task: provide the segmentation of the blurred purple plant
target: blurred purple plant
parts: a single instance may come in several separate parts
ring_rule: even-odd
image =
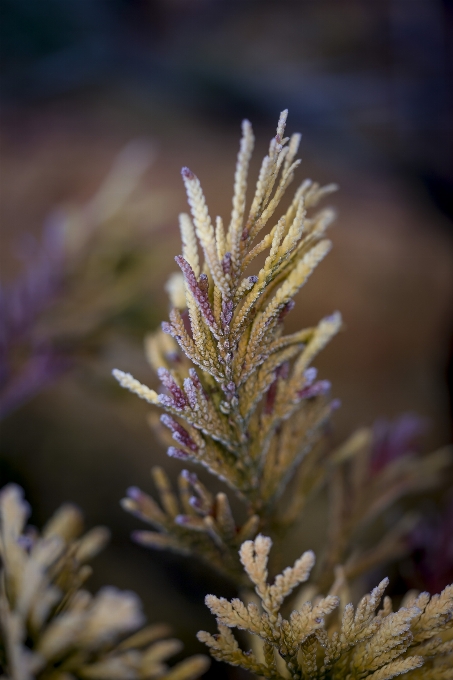
[[[426,508],[419,520],[406,536],[405,542],[411,553],[411,565],[408,577],[409,586],[427,589],[432,593],[438,593],[453,580],[453,494],[449,498],[442,512],[437,508]],[[426,433],[430,422],[412,413],[405,413],[392,422],[380,418],[374,425],[370,464],[370,471],[376,475],[393,462],[406,456],[421,454],[419,439]]]
[[[413,413],[405,413],[393,421],[382,419],[377,420],[373,427],[373,433],[371,457],[370,462],[370,470],[372,474],[376,474],[392,462],[403,456],[420,452],[419,438],[426,433],[429,424],[427,420]]]
[[[429,589],[431,593],[439,593],[445,586],[453,580],[453,495],[451,492],[442,511],[432,510],[425,515],[409,537],[409,544],[413,552],[412,565],[413,572],[410,576],[410,580],[414,582],[415,587],[422,586]]]
[[[64,240],[62,216],[55,214],[48,221],[44,228],[41,243],[28,233],[23,239],[18,254],[24,262],[25,270],[9,287],[0,288],[0,311],[3,326],[0,330],[0,342],[4,345],[21,337],[30,329],[39,313],[48,306],[57,293],[64,265]]]
[[[95,334],[107,322],[133,305],[146,280],[141,271],[149,268],[149,248],[144,248],[144,239],[149,237],[149,227],[160,218],[158,194],[148,193],[145,200],[137,201],[137,188],[153,157],[152,147],[144,140],[135,140],[123,149],[98,191],[88,203],[80,207],[56,211],[47,219],[40,242],[28,233],[20,242],[17,254],[23,262],[23,272],[12,282],[0,286],[0,420],[49,384],[72,364],[76,353],[84,339]],[[125,268],[120,265],[128,256],[134,265]]]
[[[0,419],[32,396],[50,382],[67,367],[68,362],[46,339],[40,338],[35,327],[40,315],[52,305],[62,288],[65,267],[64,236],[64,218],[54,213],[45,226],[40,244],[30,234],[24,239],[19,254],[24,261],[24,271],[9,285],[0,286]],[[29,346],[25,360],[18,371],[14,354],[21,343],[26,341]]]

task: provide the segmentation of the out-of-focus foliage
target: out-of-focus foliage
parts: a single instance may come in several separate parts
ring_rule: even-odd
[[[78,509],[70,504],[62,506],[48,522],[41,533],[26,524],[30,510],[19,487],[9,484],[0,493],[0,672],[5,680],[28,680],[37,679],[70,680],[75,678],[132,680],[159,678],[163,680],[194,680],[206,670],[209,664],[204,656],[192,657],[169,669],[165,660],[181,650],[179,640],[165,639],[169,631],[167,626],[159,625],[143,627],[144,619],[139,598],[132,592],[104,586],[95,597],[82,587],[92,570],[88,563],[105,545],[110,533],[102,526],[83,534],[83,519]]]
[[[31,236],[23,242],[24,271],[14,281],[3,284],[0,289],[0,418],[12,411],[80,359],[98,350],[113,327],[125,327],[134,333],[149,326],[150,316],[146,294],[146,274],[158,255],[158,246],[153,241],[153,230],[163,218],[168,204],[168,196],[154,192],[144,194],[140,181],[152,158],[153,152],[149,145],[137,141],[126,147],[120,155],[106,180],[91,201],[82,207],[56,211],[47,221],[39,244]]]
[[[422,518],[409,536],[409,544],[412,555],[411,560],[405,564],[405,574],[407,581],[415,587],[427,587],[433,592],[438,592],[447,584],[453,580],[453,499],[451,490],[437,507],[425,506]]]

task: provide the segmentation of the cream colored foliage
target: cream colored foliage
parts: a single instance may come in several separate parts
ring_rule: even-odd
[[[114,376],[122,386],[134,393],[151,404],[159,404],[157,393],[139,382],[138,380],[134,379],[132,375],[115,369]]]
[[[183,310],[187,308],[187,304],[185,288],[184,279],[182,275],[178,273],[173,273],[168,280],[165,287],[170,299],[172,306],[178,309]]]
[[[161,639],[168,635],[168,628],[162,625],[143,627],[144,618],[140,601],[135,593],[105,586],[94,596],[81,587],[91,573],[91,568],[85,563],[105,547],[109,534],[105,528],[98,527],[82,536],[83,524],[81,514],[75,506],[65,505],[51,518],[40,535],[25,525],[30,511],[20,488],[11,484],[0,491],[0,667],[6,680],[30,680],[34,679],[71,680],[78,678],[132,680],[142,678],[160,678],[167,680],[189,680],[199,677],[208,666],[206,657],[194,657],[170,669],[165,664],[166,659],[181,650],[179,641]]]
[[[431,599],[426,593],[413,600],[411,605],[392,613],[389,597],[384,600],[383,608],[379,610],[387,579],[360,601],[356,609],[349,603],[341,614],[339,598],[331,593],[312,602],[306,601],[285,620],[279,611],[284,599],[295,587],[306,580],[314,563],[314,553],[305,553],[295,564],[276,577],[273,585],[268,584],[267,569],[271,540],[259,534],[255,540],[244,543],[240,550],[241,560],[255,587],[261,606],[251,603],[247,606],[238,599],[230,601],[210,595],[206,596],[206,604],[217,619],[219,633],[213,636],[203,631],[197,637],[209,647],[214,658],[236,665],[262,676],[276,680],[287,678],[294,680],[348,680],[369,678],[375,680],[388,680],[402,674],[409,680],[417,678],[446,678],[444,671],[453,661],[453,645],[436,637],[440,630],[453,632],[453,604],[450,587]],[[259,637],[264,645],[264,663],[251,651],[244,653],[232,635],[230,628],[237,628]],[[418,643],[421,634],[425,642],[421,647]]]

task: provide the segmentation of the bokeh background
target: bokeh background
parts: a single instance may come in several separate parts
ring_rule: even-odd
[[[84,509],[88,525],[107,524],[114,530],[112,544],[97,561],[92,588],[107,582],[139,592],[150,620],[171,622],[189,651],[200,650],[193,635],[201,626],[212,631],[213,623],[202,602],[207,591],[230,595],[229,587],[200,565],[167,555],[147,552],[131,543],[128,535],[138,524],[117,504],[129,484],[151,490],[150,465],[162,463],[174,478],[181,465],[170,460],[146,424],[146,405],[117,388],[109,372],[116,365],[154,386],[154,379],[143,358],[142,340],[168,314],[164,284],[175,267],[173,256],[179,252],[177,214],[186,207],[179,171],[186,164],[201,178],[212,214],[228,215],[241,118],[249,117],[256,131],[255,174],[281,109],[289,108],[288,132],[303,131],[301,177],[340,184],[341,191],[330,199],[340,213],[333,235],[335,248],[304,290],[289,323],[291,331],[339,308],[347,327],[317,361],[322,377],[328,377],[343,405],[336,415],[334,436],[338,441],[356,427],[406,412],[417,412],[430,423],[423,443],[427,451],[452,439],[453,237],[453,4],[451,0],[78,0],[1,0],[1,72],[1,311],[3,315],[0,482],[16,481],[23,486],[34,509],[32,521],[40,525],[62,501],[72,500]],[[241,677],[216,665],[210,677]]]

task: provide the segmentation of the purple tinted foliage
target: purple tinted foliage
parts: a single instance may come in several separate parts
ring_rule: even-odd
[[[277,392],[278,376],[271,384],[267,392],[264,405],[264,413],[269,416],[273,411]]]
[[[162,367],[158,369],[158,376],[162,383],[165,388],[169,391],[173,398],[173,405],[178,409],[182,410],[189,404],[183,390],[178,386],[175,380],[169,371],[165,368]]]
[[[275,369],[275,380],[271,384],[267,392],[265,400],[264,408],[264,412],[267,416],[273,412],[279,379],[283,380],[287,380],[289,373],[289,362],[285,362]]]
[[[160,418],[161,422],[172,431],[172,435],[175,440],[179,443],[193,451],[197,451],[198,447],[192,439],[187,431],[184,427],[168,414],[163,414]]]
[[[193,473],[186,469],[185,469],[181,471],[181,476],[191,484],[196,484],[198,481],[197,474]]]
[[[301,390],[296,393],[300,399],[308,399],[319,396],[323,396],[327,394],[331,389],[331,385],[330,381],[325,380],[321,380],[311,385],[307,385]]]
[[[147,540],[150,532],[145,530],[136,530],[131,533],[131,539],[135,542],[145,546],[146,548],[149,544]],[[154,546],[156,548],[160,546]]]
[[[206,515],[213,514],[214,509],[212,506],[212,500],[195,473],[190,472],[187,470],[183,470],[181,474],[184,479],[192,486],[193,494],[189,500],[190,505],[201,514]]]
[[[6,350],[31,330],[38,315],[51,304],[60,290],[64,268],[64,241],[63,222],[61,217],[53,216],[44,227],[42,239],[40,244],[30,237],[27,241],[27,248],[20,249],[25,268],[24,272],[11,284],[0,288],[0,349]]]
[[[305,371],[304,376],[306,381],[306,385],[308,386],[313,384],[316,379],[317,375],[317,369],[314,367],[310,367]]]
[[[292,298],[283,306],[279,314],[278,319],[279,322],[282,322],[287,315],[295,306],[295,302]]]
[[[222,385],[222,389],[225,394],[228,401],[231,401],[236,395],[236,386],[234,382],[230,380],[230,382],[225,385],[225,384]]]
[[[337,410],[341,407],[342,403],[340,399],[336,398],[337,399],[333,399],[330,403],[330,407],[331,411],[333,411]]]
[[[197,302],[200,310],[211,329],[217,329],[217,324],[209,302],[209,299],[206,291],[201,288],[189,263],[181,256],[176,256],[175,260],[180,267],[190,290]]]
[[[30,551],[33,546],[33,539],[31,536],[23,535],[17,539],[17,544],[22,548],[28,552]]]
[[[189,180],[191,180],[195,179],[196,176],[195,175],[188,167],[183,167],[181,170],[181,175],[185,178]]]
[[[373,438],[370,468],[372,473],[377,473],[393,461],[403,456],[419,452],[419,446],[418,439],[427,431],[428,425],[426,420],[412,413],[407,413],[402,415],[393,422],[382,419],[375,422],[373,429]]]
[[[233,309],[234,305],[232,300],[226,300],[222,302],[221,318],[222,326],[225,330],[228,328],[231,322],[233,315]]]
[[[439,593],[445,587],[453,581],[453,495],[450,495],[443,512],[435,511],[423,519],[409,537],[409,543],[413,553],[413,565],[415,573],[413,577],[415,587],[427,588],[431,593]]]
[[[197,389],[204,393],[203,387],[196,371],[194,368],[189,368],[189,375],[193,383],[196,388]]]
[[[228,393],[234,394],[236,390],[236,386],[234,382],[232,381],[230,381],[227,385],[226,387],[228,391]]]
[[[126,490],[126,494],[129,498],[133,500],[138,501],[143,497],[143,493],[139,488],[135,486],[131,486]]]
[[[209,291],[209,283],[208,276],[204,273],[203,273],[199,276],[198,283],[199,287],[202,291],[203,293],[207,295]]]
[[[284,361],[276,370],[276,376],[282,379],[283,380],[287,380],[289,376],[289,373],[290,365],[288,361]]]
[[[191,507],[200,512],[203,512],[203,504],[200,498],[196,496],[191,496],[189,499],[189,503]]]
[[[19,254],[24,264],[24,271],[11,284],[0,286],[0,418],[10,413],[41,390],[68,368],[70,362],[58,353],[50,344],[36,338],[36,324],[41,314],[53,304],[61,291],[65,271],[64,234],[64,224],[63,217],[55,213],[45,224],[40,244],[30,234],[22,242],[19,248]],[[22,344],[28,356],[25,362],[17,362],[14,357],[14,353]]]
[[[159,394],[159,403],[165,408],[175,408],[175,404],[173,400],[170,396],[163,394]]]
[[[189,458],[189,454],[182,450],[172,446],[170,446],[167,451],[167,455],[170,457],[181,460],[188,460]]]
[[[6,365],[6,371],[2,370],[2,378],[0,392],[0,420],[11,413],[51,383],[71,366],[70,359],[59,354],[50,348],[46,350],[33,348],[31,357],[20,368],[19,372],[14,372]]]
[[[166,321],[163,321],[161,324],[161,328],[163,332],[167,334],[172,335],[173,332],[172,327],[170,323]]]
[[[184,378],[184,387],[191,409],[197,409],[198,405],[197,390],[191,378]]]
[[[180,364],[181,362],[181,358],[177,352],[167,352],[165,356],[169,363],[173,363]]]
[[[226,252],[222,260],[222,268],[225,275],[226,275],[230,274],[231,270],[232,259],[231,252]]]

